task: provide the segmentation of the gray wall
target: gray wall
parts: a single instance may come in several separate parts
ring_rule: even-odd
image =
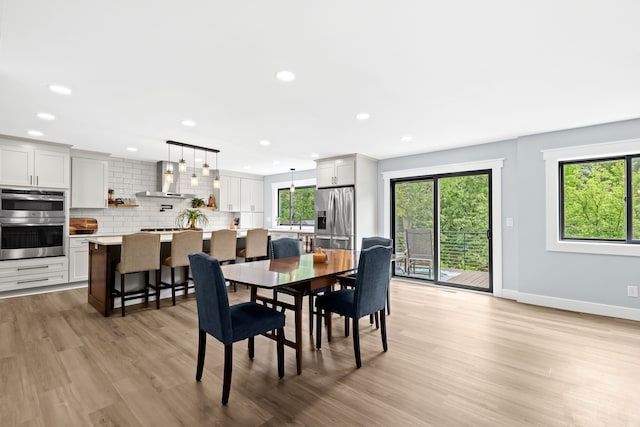
[[[502,181],[503,268],[503,289],[525,294],[583,302],[639,309],[640,299],[626,297],[626,285],[640,284],[640,261],[637,257],[550,252],[545,249],[545,171],[541,150],[556,148],[640,138],[640,119],[632,120],[521,137],[511,140],[451,150],[383,160],[378,163],[379,179],[378,198],[379,230],[383,229],[383,210],[389,208],[383,205],[383,183],[381,173],[390,171],[493,159],[504,158]],[[505,227],[505,217],[514,217],[514,227]]]

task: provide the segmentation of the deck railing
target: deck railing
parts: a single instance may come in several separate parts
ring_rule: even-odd
[[[440,265],[444,268],[478,271],[488,271],[488,240],[485,232],[440,232]]]

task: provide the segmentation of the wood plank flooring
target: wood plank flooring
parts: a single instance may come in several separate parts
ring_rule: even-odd
[[[324,337],[322,351],[315,351],[304,319],[303,375],[296,375],[294,352],[285,348],[285,377],[278,381],[275,342],[257,336],[255,360],[249,361],[245,341],[235,345],[230,403],[225,407],[220,404],[223,367],[223,346],[210,337],[202,382],[196,382],[197,318],[194,298],[180,299],[174,308],[164,300],[162,309],[132,307],[125,317],[104,318],[86,303],[86,289],[0,300],[0,426],[278,426],[282,425],[337,426],[640,426],[640,323],[530,306],[479,294],[396,282],[392,283],[392,314],[388,319],[389,352],[383,354],[379,332],[361,320],[362,369],[356,370],[351,338],[344,338],[341,318],[334,320],[334,338],[329,344]],[[230,293],[231,303],[249,300],[248,290],[238,286],[238,293]],[[293,315],[287,314],[287,334],[292,334]]]

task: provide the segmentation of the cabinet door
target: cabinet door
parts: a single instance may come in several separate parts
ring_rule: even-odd
[[[51,151],[35,150],[35,160],[34,164],[35,180],[34,186],[47,187],[68,188],[70,171],[69,166],[69,155],[65,153]]]
[[[14,146],[2,146],[0,149],[0,183],[6,185],[11,185],[28,186],[35,185],[33,165],[34,165],[33,156],[33,150],[29,148]]]
[[[259,212],[256,213],[252,212],[240,212],[240,227],[245,229],[254,228],[263,228],[263,213]]]
[[[89,251],[88,244],[83,238],[83,242],[75,242],[70,244],[69,257],[69,282],[83,281],[88,280],[88,271]]]
[[[219,207],[220,211],[225,211],[236,212],[240,211],[240,193],[241,191],[240,178],[225,176],[220,176],[220,194]]]
[[[259,180],[247,179],[241,179],[241,211],[246,212],[263,212],[263,182]]]
[[[105,208],[108,188],[108,162],[101,160],[76,157],[72,157],[71,196],[71,208]]]
[[[334,186],[334,172],[335,170],[333,161],[327,161],[325,162],[318,162],[316,169],[316,186],[320,188],[321,187],[329,187]]]
[[[337,159],[335,165],[335,171],[336,175],[335,184],[339,186],[354,185],[355,183],[355,163],[353,159]]]

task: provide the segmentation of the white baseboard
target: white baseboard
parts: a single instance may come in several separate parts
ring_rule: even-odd
[[[518,291],[509,289],[505,289],[503,288],[500,295],[494,295],[504,298],[513,300],[517,300],[518,298]]]
[[[88,287],[88,282],[84,281],[79,282],[65,283],[54,285],[16,290],[7,291],[0,293],[0,299],[18,297],[52,292],[56,292],[80,288],[84,288]]]
[[[575,300],[525,293],[514,291],[508,292],[516,294],[516,298],[512,298],[519,302],[541,306],[566,310],[576,312],[592,314],[613,317],[631,320],[640,321],[640,309],[625,307]],[[505,294],[503,289],[503,297],[508,298]]]

